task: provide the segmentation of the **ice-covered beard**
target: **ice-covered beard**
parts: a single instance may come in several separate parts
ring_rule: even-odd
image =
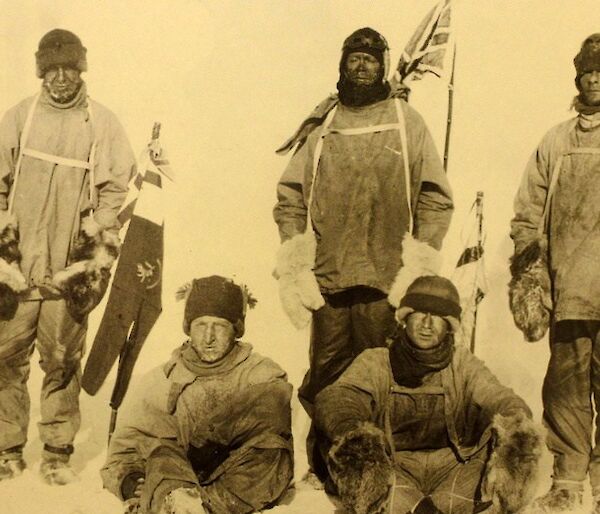
[[[382,80],[382,72],[381,70],[380,75],[374,83],[369,85],[357,84],[347,77],[343,71],[340,75],[340,79],[337,84],[338,93],[340,102],[344,105],[358,107],[368,105],[386,99],[390,92],[390,88],[389,83]]]
[[[48,92],[51,98],[56,102],[60,104],[68,103],[75,98],[81,87],[83,81],[79,76],[77,80],[72,80],[65,78],[64,82],[60,82],[56,79],[49,81],[44,78],[43,85]]]

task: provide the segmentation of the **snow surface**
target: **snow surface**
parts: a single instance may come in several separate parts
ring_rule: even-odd
[[[216,273],[234,276],[248,285],[260,303],[248,315],[246,340],[287,369],[291,383],[297,388],[307,367],[308,331],[296,332],[282,312],[271,274],[279,241],[271,215],[276,182],[288,159],[275,156],[273,151],[324,96],[335,89],[341,41],[357,27],[370,26],[383,32],[391,47],[391,62],[396,63],[402,48],[435,0],[302,0],[127,0],[79,0],[2,0],[0,22],[0,58],[5,73],[0,74],[0,112],[38,89],[33,56],[40,36],[56,26],[76,31],[88,49],[89,70],[85,75],[90,95],[114,111],[124,126],[137,153],[146,145],[154,121],[162,121],[162,141],[170,156],[178,181],[165,184],[166,256],[164,270],[164,310],[141,354],[134,379],[167,359],[172,349],[182,341],[182,305],[174,301],[174,291],[190,278]],[[568,106],[574,93],[572,60],[585,36],[598,31],[597,0],[531,0],[527,1],[459,0],[455,13],[458,47],[449,177],[455,191],[456,213],[444,246],[448,274],[461,251],[461,231],[477,190],[485,191],[486,259],[490,291],[481,305],[476,352],[501,379],[528,400],[538,421],[541,417],[541,386],[548,357],[547,343],[527,344],[514,327],[507,305],[508,259],[513,248],[507,234],[514,194],[526,161],[543,135],[553,125],[573,115]],[[0,514],[119,514],[120,502],[102,489],[98,471],[104,461],[113,374],[96,397],[81,396],[83,422],[72,461],[82,480],[64,487],[45,486],[37,476],[41,447],[37,432],[41,375],[34,355],[29,386],[32,396],[31,425],[25,456],[29,467],[20,478],[0,484]],[[272,513],[333,513],[336,507],[324,493],[299,482],[307,468],[303,445],[309,422],[295,399],[292,414],[296,453],[296,490]],[[414,85],[411,102],[424,116],[441,150],[443,146],[446,88],[437,80],[428,78]],[[540,494],[550,485],[551,459],[545,456]],[[102,312],[101,306],[90,317],[89,347]]]

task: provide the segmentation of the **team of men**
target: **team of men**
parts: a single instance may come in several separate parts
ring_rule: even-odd
[[[553,128],[543,139],[527,166],[516,197],[511,233],[516,248],[511,263],[510,305],[517,325],[529,340],[540,339],[549,327],[551,355],[542,393],[547,445],[555,460],[550,491],[535,500],[544,435],[526,403],[453,338],[460,326],[461,306],[454,284],[418,263],[435,261],[450,223],[453,207],[451,188],[424,120],[388,82],[389,49],[385,38],[373,29],[362,27],[343,41],[336,94],[321,103],[284,147],[295,151],[279,182],[274,216],[282,241],[275,272],[284,309],[297,327],[311,323],[310,366],[298,394],[312,422],[306,446],[311,475],[352,514],[519,512],[530,506],[538,513],[569,512],[582,507],[583,480],[590,475],[594,514],[600,514],[600,435],[592,441],[593,418],[600,391],[600,283],[597,278],[600,230],[596,183],[600,174],[600,33],[587,37],[575,59],[576,117]],[[69,461],[80,422],[79,388],[88,314],[99,302],[119,246],[117,216],[136,166],[124,129],[109,110],[89,98],[81,73],[87,70],[86,48],[74,33],[56,28],[42,37],[35,57],[41,90],[4,113],[0,127],[0,481],[18,477],[27,466],[23,456],[29,422],[28,365],[35,346],[44,375],[39,428],[43,449],[39,475],[49,485],[65,485],[78,479]],[[170,360],[144,377],[124,405],[101,472],[104,486],[123,501],[125,512],[173,514],[244,514],[275,506],[291,485],[294,467],[290,404],[292,388],[283,369],[243,340],[247,308],[255,303],[247,288],[224,276],[194,279],[187,287],[183,327],[188,339],[176,347]]]

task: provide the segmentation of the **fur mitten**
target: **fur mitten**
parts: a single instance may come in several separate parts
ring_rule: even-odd
[[[440,252],[432,247],[427,243],[415,239],[408,231],[403,238],[402,247],[402,266],[399,270],[390,289],[388,296],[388,301],[393,307],[398,308],[401,300],[409,287],[416,278],[426,275],[436,275],[440,272],[442,260]]]
[[[344,433],[332,446],[328,455],[328,467],[331,477],[337,488],[341,502],[350,514],[377,514],[385,512],[394,480],[394,471],[384,434],[381,430],[370,423],[363,423],[357,428]]]
[[[324,305],[324,300],[320,292],[313,270],[315,262],[316,248],[316,241],[314,232],[310,231],[305,233],[296,235],[283,243],[278,251],[276,268],[274,275],[278,278],[280,299],[284,310],[296,328],[301,329],[308,325],[312,317],[312,311],[318,309]]]
[[[99,304],[108,286],[110,278],[110,270],[118,255],[120,243],[117,235],[104,229],[90,216],[84,219],[78,237],[74,243],[70,256],[71,264],[63,270],[55,274],[53,281],[62,291],[70,313],[76,320],[81,320]]]
[[[21,272],[19,266],[21,259],[21,255],[18,247],[19,241],[19,234],[15,217],[6,211],[0,211],[0,320],[9,320],[13,318],[16,312],[18,305],[18,295],[27,288],[26,281]]]
[[[544,444],[544,438],[543,429],[527,417],[523,411],[513,415],[505,416],[498,414],[494,417],[492,428],[494,433],[494,449],[489,462],[484,484],[484,488],[491,497],[496,511],[508,514],[521,512],[534,499],[539,477],[539,466]]]
[[[511,258],[510,269],[512,278],[509,284],[509,304],[516,325],[523,333],[526,340],[532,342],[540,340],[545,334],[549,326],[552,308],[552,301],[551,282],[548,269],[547,256],[547,242],[535,239],[522,250]]]

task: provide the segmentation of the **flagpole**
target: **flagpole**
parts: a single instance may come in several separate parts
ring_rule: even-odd
[[[453,104],[454,82],[456,55],[456,44],[454,44],[452,62],[452,69],[448,87],[448,102],[447,119],[445,141],[444,149],[443,166],[444,169],[447,173],[450,138],[452,123]]]
[[[482,253],[483,243],[483,198],[484,194],[483,191],[478,191],[476,197],[476,211],[477,233],[477,251]],[[478,302],[476,297],[478,293],[477,289],[479,285],[475,279],[473,295],[475,296],[474,302],[473,325],[471,335],[470,346],[471,354],[475,352],[477,318],[478,306]],[[478,255],[478,259],[482,259],[482,255]]]

